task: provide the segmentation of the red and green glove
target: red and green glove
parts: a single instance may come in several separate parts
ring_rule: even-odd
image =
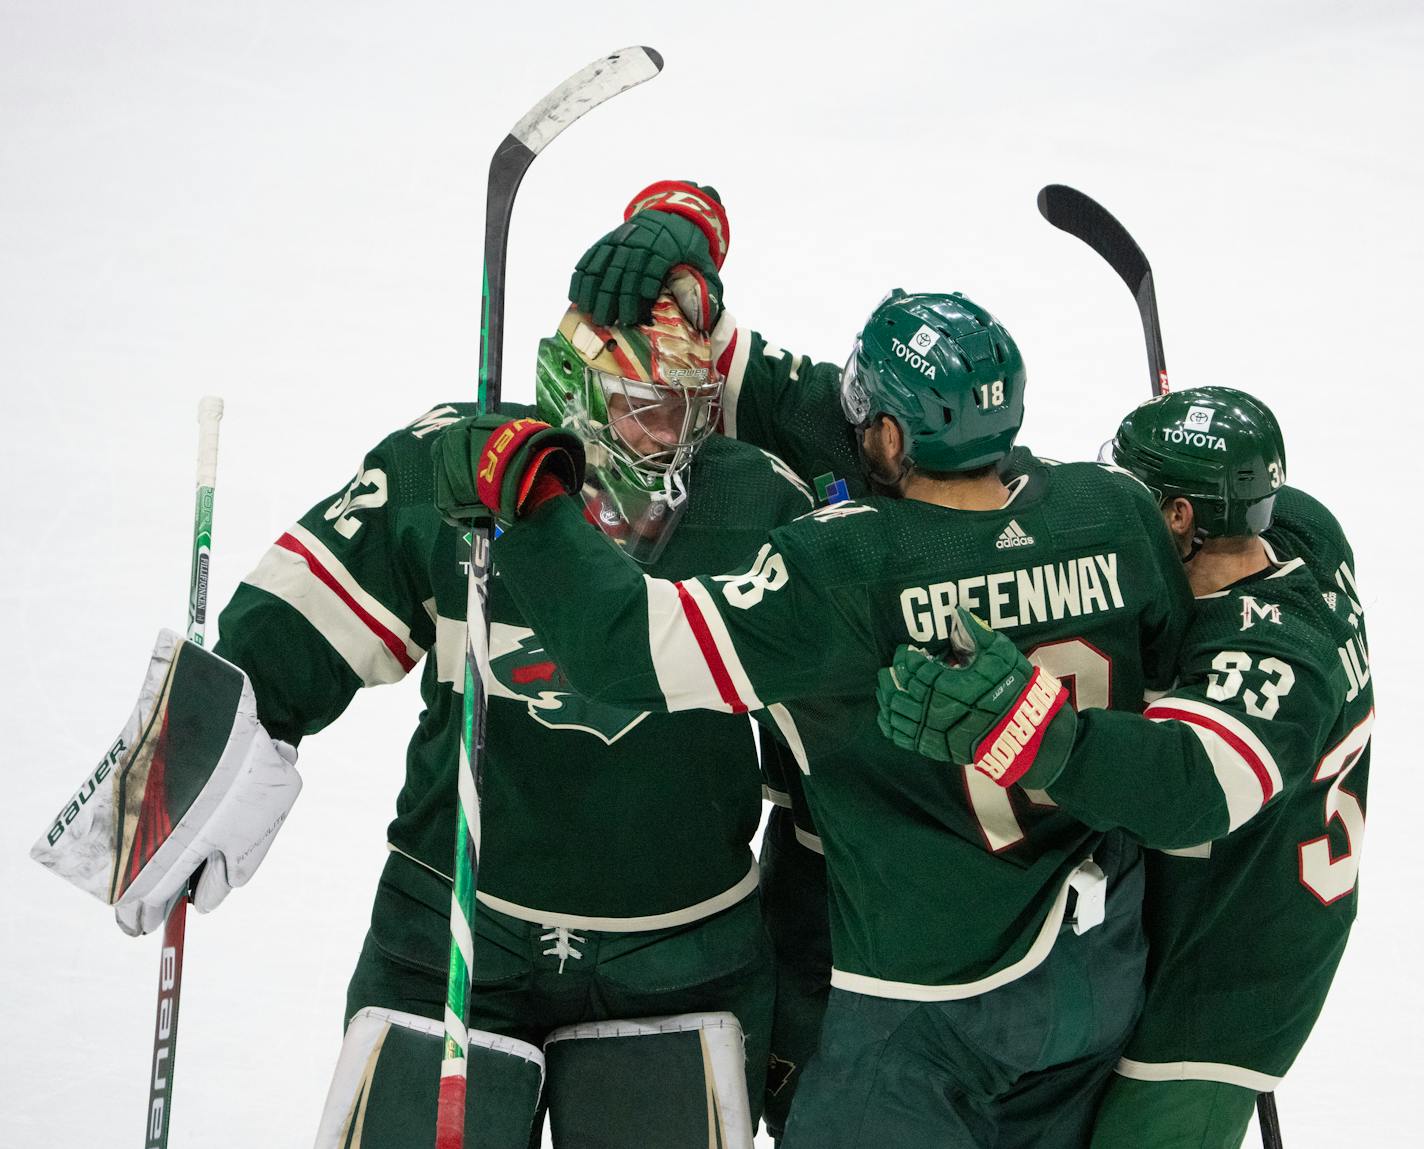
[[[582,439],[570,431],[528,418],[511,421],[499,414],[488,414],[461,420],[442,431],[433,446],[435,465],[435,502],[445,519],[459,524],[486,525],[492,518],[505,525],[530,514],[541,504],[558,495],[575,493],[582,487],[585,457]]]
[[[1004,788],[1017,782],[1031,788],[1044,788],[1061,774],[1074,744],[1077,722],[1067,689],[1055,677],[1030,663],[1006,637],[988,628],[969,612],[959,607],[950,630],[952,662],[938,660],[911,646],[898,646],[891,666],[879,672],[877,693],[879,729],[896,745],[933,759],[972,765]]]
[[[652,306],[672,269],[683,266],[702,283],[699,292],[678,293],[678,301],[691,323],[710,333],[721,313],[722,285],[718,274],[726,256],[730,226],[715,188],[679,181],[658,181],[636,195],[625,210],[624,223],[597,241],[580,259],[570,282],[569,301],[598,324],[628,326],[649,323]]]

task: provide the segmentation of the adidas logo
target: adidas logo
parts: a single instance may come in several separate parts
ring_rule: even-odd
[[[1033,545],[1035,541],[1034,537],[1026,533],[1015,520],[1011,520],[1007,527],[999,535],[995,544],[997,549],[1005,549]]]

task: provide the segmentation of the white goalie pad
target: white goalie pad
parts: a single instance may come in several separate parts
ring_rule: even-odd
[[[744,1036],[737,1018],[730,1011],[639,1019],[592,1022],[556,1029],[543,1045],[549,1069],[549,1108],[554,1148],[595,1144],[617,1149],[637,1149],[654,1144],[662,1149],[704,1149],[712,1144],[727,1149],[753,1149],[753,1129],[746,1083]]]
[[[214,909],[232,888],[246,883],[262,861],[301,789],[293,747],[273,742],[259,722],[251,684],[242,670],[166,629],[159,634],[137,706],[117,740],[31,849],[31,857],[63,878],[115,908],[117,921],[127,934],[146,933],[158,927],[200,866],[205,866],[194,891],[194,905],[201,913]]]
[[[444,1032],[442,1022],[400,1011],[371,1007],[356,1012],[348,1026],[315,1141],[315,1149],[402,1149],[435,1144],[436,1115]],[[477,1030],[470,1030],[467,1065],[470,1078],[465,1143],[484,1149],[527,1149],[538,1118],[545,1070],[543,1054],[529,1043]]]

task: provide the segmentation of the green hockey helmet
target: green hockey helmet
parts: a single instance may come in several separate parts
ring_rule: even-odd
[[[1146,401],[1125,417],[1109,447],[1112,461],[1141,480],[1162,503],[1181,496],[1192,504],[1198,538],[1259,535],[1270,525],[1276,493],[1286,479],[1285,447],[1276,417],[1263,403],[1245,392],[1226,387],[1208,386],[1171,393]]]
[[[905,437],[905,458],[921,469],[944,472],[967,471],[990,464],[1009,453],[1022,422],[1026,371],[1015,341],[993,316],[961,294],[908,293],[896,288],[879,304],[859,334],[842,376],[841,399],[844,417],[861,429],[883,414],[895,419]]]

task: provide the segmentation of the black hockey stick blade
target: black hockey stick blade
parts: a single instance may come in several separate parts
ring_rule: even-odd
[[[650,47],[630,46],[599,58],[558,85],[527,112],[498,146],[491,161],[487,191],[482,320],[483,339],[480,351],[480,393],[486,410],[493,410],[500,400],[507,246],[514,199],[524,174],[536,156],[566,128],[598,105],[658,75],[665,64],[660,53]]]
[[[1052,184],[1040,189],[1037,200],[1039,211],[1049,223],[1086,243],[1108,263],[1128,287],[1136,300],[1144,331],[1153,395],[1161,395],[1169,390],[1152,270],[1141,248],[1118,220],[1091,197],[1067,185]]]

